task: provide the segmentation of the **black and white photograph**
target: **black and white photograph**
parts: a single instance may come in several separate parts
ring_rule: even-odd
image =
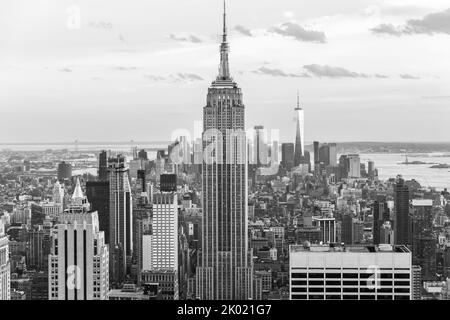
[[[351,300],[353,305],[370,302],[372,308],[392,300],[450,300],[450,2],[446,0],[85,0],[0,0],[0,301],[0,308],[14,302],[14,308],[24,308],[35,301],[68,301],[113,300],[116,305],[126,302],[130,312],[143,301],[176,318],[282,317],[284,305],[297,309],[312,304],[325,307],[329,300]],[[38,304],[34,311],[49,307]]]

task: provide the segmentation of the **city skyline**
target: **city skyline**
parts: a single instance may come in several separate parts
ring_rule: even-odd
[[[239,3],[230,0],[228,6],[230,13],[229,32],[235,49],[230,56],[234,76],[246,93],[244,98],[248,111],[247,127],[261,124],[268,128],[281,128],[280,136],[282,141],[292,140],[292,130],[286,130],[287,124],[294,125],[296,93],[300,89],[301,104],[305,111],[305,141],[448,141],[449,129],[444,120],[450,111],[447,107],[450,98],[447,56],[450,52],[447,18],[450,12],[445,1],[429,1],[425,6],[418,1],[344,1],[338,5],[331,1],[322,1],[318,6],[308,6],[288,0],[276,4],[266,1]],[[205,103],[200,89],[207,86],[217,67],[218,28],[221,23],[216,19],[222,3],[200,0],[171,6],[156,0],[128,9],[124,16],[121,3],[116,2],[95,6],[81,0],[74,9],[71,3],[62,1],[42,8],[39,3],[6,2],[8,16],[2,16],[3,26],[0,33],[5,40],[1,45],[0,82],[7,89],[0,92],[0,112],[11,120],[0,128],[0,142],[55,142],[55,134],[64,141],[167,140],[174,129],[187,127],[202,118],[198,108]],[[127,137],[118,136],[111,128],[120,124],[114,114],[125,107],[127,111],[120,120],[126,123]],[[196,19],[198,5],[205,11],[204,19]],[[17,121],[28,129],[19,131],[14,129]],[[181,94],[176,97],[169,93],[176,88]],[[265,98],[261,99],[259,88],[264,88]],[[75,17],[79,8],[80,26]],[[162,116],[170,125],[162,126]],[[33,113],[33,117],[22,116]]]
[[[0,102],[11,103],[0,111],[8,116],[0,128],[0,300],[68,300],[175,301],[176,315],[268,315],[272,306],[283,300],[450,300],[450,143],[447,139],[447,86],[450,82],[449,60],[442,55],[450,52],[450,43],[437,44],[450,36],[450,9],[444,1],[432,0],[424,7],[414,0],[346,0],[341,4],[324,0],[311,7],[289,1],[252,0],[238,6],[235,0],[206,1],[138,0],[137,5],[123,7],[120,2],[101,0],[47,5],[56,0],[39,0],[29,6],[20,1],[6,3],[11,15],[0,14],[0,39],[5,29],[7,49],[0,54],[0,85],[9,81],[8,91],[0,91]],[[38,143],[38,139],[57,139],[61,142]],[[380,142],[384,139],[422,142]],[[223,301],[219,310],[208,304]],[[163,309],[167,317],[173,310],[169,305]],[[2,144],[2,131],[11,142]],[[47,19],[35,25],[36,17]]]

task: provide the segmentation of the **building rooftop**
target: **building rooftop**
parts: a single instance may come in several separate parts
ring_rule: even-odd
[[[433,200],[429,199],[413,199],[411,203],[414,206],[433,206]]]
[[[386,244],[374,245],[354,245],[332,244],[322,244],[324,245],[316,244],[312,244],[306,243],[303,245],[290,245],[290,252],[359,252],[380,253],[387,252],[406,253],[410,253],[410,251],[407,247],[402,245],[394,246]]]

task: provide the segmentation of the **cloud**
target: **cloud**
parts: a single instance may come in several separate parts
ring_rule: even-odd
[[[126,41],[125,37],[121,34],[119,34],[118,37],[119,41],[124,42],[122,43],[126,43]]]
[[[408,74],[400,74],[400,76],[399,74],[400,78],[405,79],[411,79],[415,80],[416,79],[420,79],[420,77],[415,76]]]
[[[376,27],[371,29],[373,33],[394,35],[395,36],[417,34],[426,34],[430,35],[442,33],[445,34],[450,34],[450,9],[448,9],[443,11],[429,14],[425,16],[421,19],[411,19],[407,21],[404,25],[396,26],[392,24],[388,23],[381,24]]]
[[[137,70],[140,68],[133,66],[116,66],[111,68],[115,69],[113,70],[124,71],[130,71]]]
[[[445,100],[450,99],[450,95],[446,96],[423,96],[422,99],[431,100]]]
[[[287,18],[292,19],[295,15],[295,13],[291,11],[287,11],[283,12],[283,15]]]
[[[250,30],[243,26],[239,25],[236,25],[234,29],[240,33],[246,36],[252,37],[253,36]]]
[[[196,43],[201,43],[202,41],[201,39],[196,36],[192,35],[184,36],[179,36],[172,34],[168,36],[170,37],[169,38],[175,41],[185,42]]]
[[[371,29],[372,32],[374,33],[383,34],[387,34],[395,36],[399,36],[402,35],[402,31],[400,27],[397,27],[392,24],[388,23],[390,24],[383,23],[385,24],[381,24],[376,27]]]
[[[195,74],[187,73],[178,73],[177,76],[180,80],[191,81],[204,81],[204,79],[200,76]]]
[[[290,77],[297,78],[306,77],[310,77],[309,75],[305,73],[301,74],[287,73],[279,69],[270,68],[266,67],[261,67],[257,70],[251,72],[261,75],[269,75],[275,77]]]
[[[158,82],[162,83],[171,84],[183,82],[191,82],[204,81],[204,79],[200,76],[196,74],[188,73],[179,73],[175,74],[171,74],[167,76],[164,76],[148,74],[144,75],[145,78],[153,82]]]
[[[268,31],[274,33],[284,36],[292,37],[299,41],[311,42],[320,43],[326,43],[326,37],[324,32],[312,30],[308,30],[297,24],[291,22],[287,22],[278,27],[274,27]]]
[[[88,26],[96,29],[111,29],[113,28],[113,24],[111,22],[103,21],[90,21],[88,24]]]
[[[144,75],[144,77],[152,81],[156,82],[165,81],[166,79],[165,77],[154,75]]]
[[[360,73],[353,72],[343,68],[339,67],[334,67],[325,65],[310,64],[312,65],[304,65],[303,68],[313,75],[317,77],[341,78],[347,77],[348,78],[367,78],[368,75]]]
[[[384,78],[389,78],[389,76],[382,74],[374,74],[374,77],[377,78],[386,79]]]

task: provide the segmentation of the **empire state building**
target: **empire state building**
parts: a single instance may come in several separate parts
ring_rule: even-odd
[[[247,183],[247,156],[245,128],[245,111],[242,98],[242,91],[230,76],[229,63],[229,46],[227,40],[226,13],[224,2],[223,27],[223,35],[220,47],[220,59],[219,74],[208,89],[207,103],[203,110],[203,143],[204,157],[202,167],[202,205],[203,209],[202,228],[202,252],[200,265],[197,269],[197,298],[226,300],[233,299],[252,299],[252,289],[253,269],[251,253],[248,248],[248,206]]]

